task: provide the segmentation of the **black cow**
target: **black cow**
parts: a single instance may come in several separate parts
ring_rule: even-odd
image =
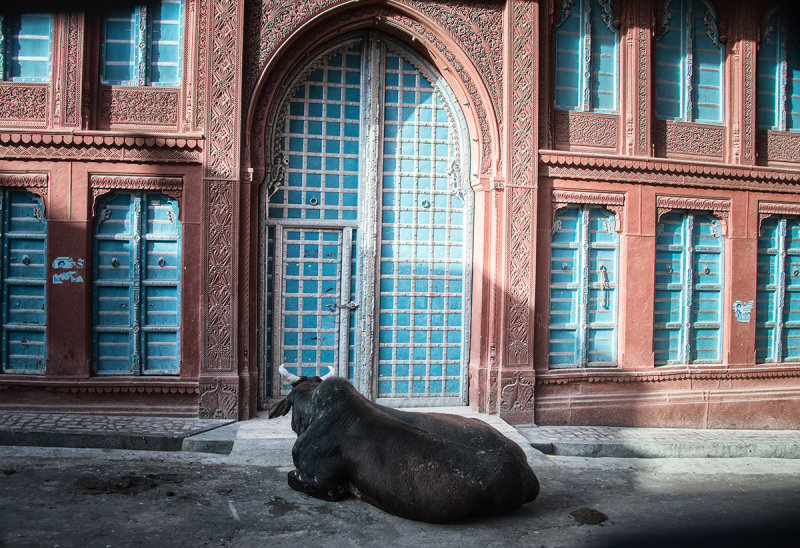
[[[519,446],[482,421],[449,414],[406,412],[375,404],[360,395],[345,378],[292,377],[292,391],[270,409],[269,417],[283,416],[292,409],[292,429],[299,435],[291,453],[296,469],[288,474],[288,483],[294,489],[325,500],[340,500],[352,494],[390,513],[407,518],[431,522],[449,522],[463,517],[508,513],[535,499],[539,491],[539,483]]]

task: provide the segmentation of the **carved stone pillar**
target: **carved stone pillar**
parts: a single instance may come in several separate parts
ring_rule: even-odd
[[[731,36],[726,44],[734,54],[730,56],[727,87],[730,91],[728,95],[730,108],[728,117],[729,139],[726,156],[729,162],[736,164],[754,165],[756,156],[756,86],[757,72],[756,67],[758,26],[759,22],[757,3],[739,3],[732,20],[737,24],[729,25]]]
[[[533,423],[535,375],[533,365],[533,335],[534,313],[537,166],[538,122],[537,117],[539,78],[539,4],[530,2],[515,0],[509,3],[507,16],[511,25],[510,34],[509,89],[510,93],[507,142],[509,147],[505,204],[505,279],[502,285],[505,289],[501,326],[503,330],[501,367],[497,384],[499,412],[505,419],[517,423]]]
[[[238,347],[238,322],[239,206],[240,184],[239,180],[241,96],[241,77],[243,0],[219,0],[207,4],[203,2],[200,8],[200,30],[207,38],[202,44],[204,51],[198,55],[206,63],[198,65],[204,85],[200,87],[206,96],[197,100],[204,105],[207,140],[204,163],[203,257],[200,386],[199,416],[205,418],[240,418],[241,398],[246,396],[240,386]]]
[[[652,105],[651,83],[652,79],[652,19],[650,2],[629,0],[625,19],[627,24],[621,46],[625,49],[624,54],[623,78],[619,80],[624,89],[621,91],[623,115],[623,122],[625,126],[623,150],[625,154],[637,156],[651,156],[653,149],[651,121]]]

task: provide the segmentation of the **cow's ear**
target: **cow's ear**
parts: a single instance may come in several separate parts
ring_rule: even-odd
[[[268,418],[272,419],[273,418],[286,415],[289,411],[291,409],[292,403],[288,397],[286,397],[274,405],[269,411]]]

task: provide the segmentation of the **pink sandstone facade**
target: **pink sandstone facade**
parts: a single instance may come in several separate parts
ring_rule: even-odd
[[[377,29],[410,46],[440,72],[462,107],[470,139],[469,183],[474,194],[470,344],[468,350],[468,405],[515,423],[618,425],[708,428],[797,428],[800,423],[800,363],[755,363],[756,323],[736,321],[730,302],[756,300],[756,259],[760,222],[770,214],[800,215],[800,134],[756,129],[756,60],[762,8],[744,0],[716,1],[726,45],[723,125],[656,120],[653,106],[655,2],[614,1],[614,19],[619,29],[618,114],[554,110],[553,105],[553,22],[559,8],[551,0],[445,1],[389,0],[377,1],[185,0],[182,85],[174,88],[105,86],[97,84],[99,33],[96,15],[70,11],[53,15],[52,80],[46,84],[0,82],[0,187],[23,188],[43,198],[48,226],[47,265],[58,256],[88,259],[79,274],[90,281],[91,234],[97,200],[115,189],[155,189],[179,201],[182,227],[181,354],[179,376],[97,376],[92,373],[91,284],[64,284],[47,286],[47,359],[45,375],[0,374],[0,409],[238,418],[252,418],[258,409],[262,358],[259,340],[259,249],[264,236],[259,220],[259,189],[273,167],[267,153],[270,117],[283,85],[310,51],[338,36],[356,30]],[[548,369],[550,237],[554,213],[565,204],[597,204],[614,213],[620,238],[617,365],[609,368]],[[653,350],[654,279],[657,222],[671,210],[704,211],[721,220],[725,245],[725,299],[721,363],[655,366]]]

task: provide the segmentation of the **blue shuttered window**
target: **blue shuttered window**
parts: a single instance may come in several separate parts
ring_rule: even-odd
[[[662,119],[706,123],[721,123],[723,119],[723,90],[724,45],[719,42],[718,16],[711,0],[662,0],[657,15],[660,19],[655,45],[656,71],[655,104],[656,116]]]
[[[578,206],[559,211],[555,219],[551,237],[550,301],[548,356],[550,368],[616,366],[617,352],[618,236],[614,229],[615,223],[614,215],[604,209],[586,206]]]
[[[796,362],[800,360],[800,222],[794,217],[769,217],[762,224],[758,245],[756,319],[756,360],[760,363]]]
[[[93,340],[95,369],[98,374],[178,374],[180,361],[180,331],[181,231],[177,201],[158,193],[136,192],[120,192],[105,198],[100,204],[94,231],[93,270]]]
[[[721,233],[720,222],[707,215],[674,211],[664,216],[659,222],[656,243],[654,335],[655,365],[698,363],[719,363],[721,359],[724,280],[723,260],[724,256],[724,243]]]
[[[7,15],[0,14],[0,79],[9,81],[22,82],[49,82],[51,77],[51,56],[52,14],[42,13]]]
[[[183,21],[183,0],[163,0],[109,11],[104,18],[101,64],[101,84],[170,86],[179,86],[181,81]]]
[[[40,197],[24,191],[0,189],[0,243],[3,247],[0,265],[0,288],[2,292],[2,350],[0,354],[3,373],[24,373],[45,374],[45,355],[46,305],[45,297],[46,279],[46,222],[43,215],[43,205]]]
[[[580,0],[576,2],[565,1],[556,21],[555,38],[556,47],[555,60],[555,107],[559,109],[604,112],[617,112],[618,32],[613,25],[613,2],[609,0]]]
[[[796,37],[797,29],[788,28],[787,23],[792,20],[779,6],[769,10],[763,21],[760,45],[758,55],[758,128],[782,131],[800,131],[800,43]]]

